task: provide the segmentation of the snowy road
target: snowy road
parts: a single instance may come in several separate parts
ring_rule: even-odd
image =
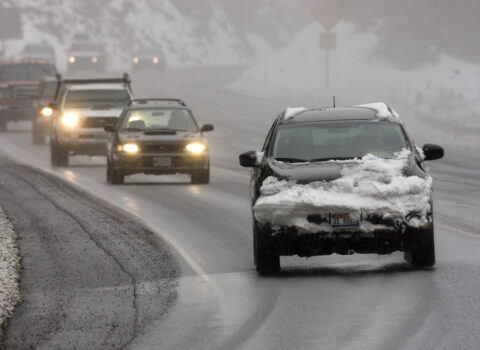
[[[204,186],[189,185],[189,177],[130,177],[124,186],[106,185],[104,159],[77,158],[72,161],[72,166],[64,169],[50,168],[48,146],[34,147],[31,143],[28,125],[18,125],[13,132],[0,135],[0,147],[3,152],[55,174],[136,215],[170,244],[182,267],[178,300],[167,315],[150,326],[129,345],[131,349],[385,349],[476,349],[480,340],[477,317],[480,313],[480,202],[480,168],[473,168],[471,158],[457,161],[466,169],[455,168],[450,157],[432,166],[436,191],[436,230],[437,266],[434,270],[414,271],[404,262],[401,253],[381,257],[373,255],[331,256],[308,259],[282,258],[283,274],[274,278],[259,278],[254,271],[252,257],[251,218],[248,194],[248,173],[237,166],[237,157],[240,152],[260,147],[269,125],[285,103],[227,94],[215,88],[229,77],[209,70],[202,72],[173,72],[150,82],[134,86],[139,97],[159,94],[184,98],[193,110],[200,124],[214,122],[217,131],[209,135],[213,155],[211,184]],[[292,101],[292,105],[308,103],[308,101]],[[424,143],[442,140],[416,140]]]

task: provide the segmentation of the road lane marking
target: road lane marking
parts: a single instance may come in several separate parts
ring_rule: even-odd
[[[480,235],[473,233],[465,231],[449,226],[442,224],[435,224],[439,226],[455,232],[465,235],[470,236],[475,238],[480,239]]]

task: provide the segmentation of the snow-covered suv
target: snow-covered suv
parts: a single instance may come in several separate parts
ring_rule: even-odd
[[[55,111],[52,120],[50,138],[51,162],[53,166],[69,166],[69,155],[106,155],[106,146],[108,135],[103,126],[115,124],[124,108],[130,104],[132,97],[129,78],[126,73],[122,79],[98,79],[94,80],[88,79],[65,80],[61,82],[64,88],[62,97],[58,106],[53,106]]]
[[[406,259],[415,267],[431,267],[435,262],[432,198],[432,180],[424,166],[424,161],[442,158],[444,151],[440,146],[428,144],[421,149],[415,146],[407,134],[399,117],[387,104],[372,104],[346,108],[288,109],[277,117],[270,130],[261,152],[251,151],[240,155],[240,165],[252,168],[251,187],[254,245],[254,257],[257,270],[261,275],[280,271],[280,255],[298,255],[303,257],[332,254],[370,253],[385,254],[404,250]]]

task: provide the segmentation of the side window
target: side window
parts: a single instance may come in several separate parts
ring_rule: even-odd
[[[272,136],[275,130],[278,123],[278,121],[283,113],[278,116],[277,117],[271,127],[268,133],[262,148],[262,151],[265,152],[270,143]]]

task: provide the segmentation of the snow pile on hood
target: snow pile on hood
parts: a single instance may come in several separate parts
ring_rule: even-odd
[[[320,181],[304,185],[293,182],[270,177],[265,180],[261,188],[261,194],[254,207],[254,213],[257,220],[264,224],[268,223],[275,228],[282,227],[295,227],[299,233],[318,232],[331,232],[335,230],[327,223],[314,223],[307,220],[308,215],[318,215],[327,217],[333,213],[349,213],[351,219],[359,219],[361,214],[364,218],[369,215],[380,215],[385,219],[404,222],[406,217],[415,212],[415,218],[409,221],[410,226],[419,227],[428,223],[428,214],[431,210],[430,197],[432,180],[430,176],[425,179],[415,176],[405,177],[402,172],[409,163],[410,151],[406,150],[398,153],[391,159],[382,159],[370,154],[358,160],[348,161],[334,161],[342,164],[341,177],[331,182]],[[361,221],[360,230],[367,233],[375,229],[387,227]]]
[[[0,339],[1,337],[1,330],[4,326],[7,319],[13,315],[14,308],[20,301],[19,284],[18,286],[20,262],[19,252],[16,243],[16,236],[11,225],[2,209],[0,207]]]

